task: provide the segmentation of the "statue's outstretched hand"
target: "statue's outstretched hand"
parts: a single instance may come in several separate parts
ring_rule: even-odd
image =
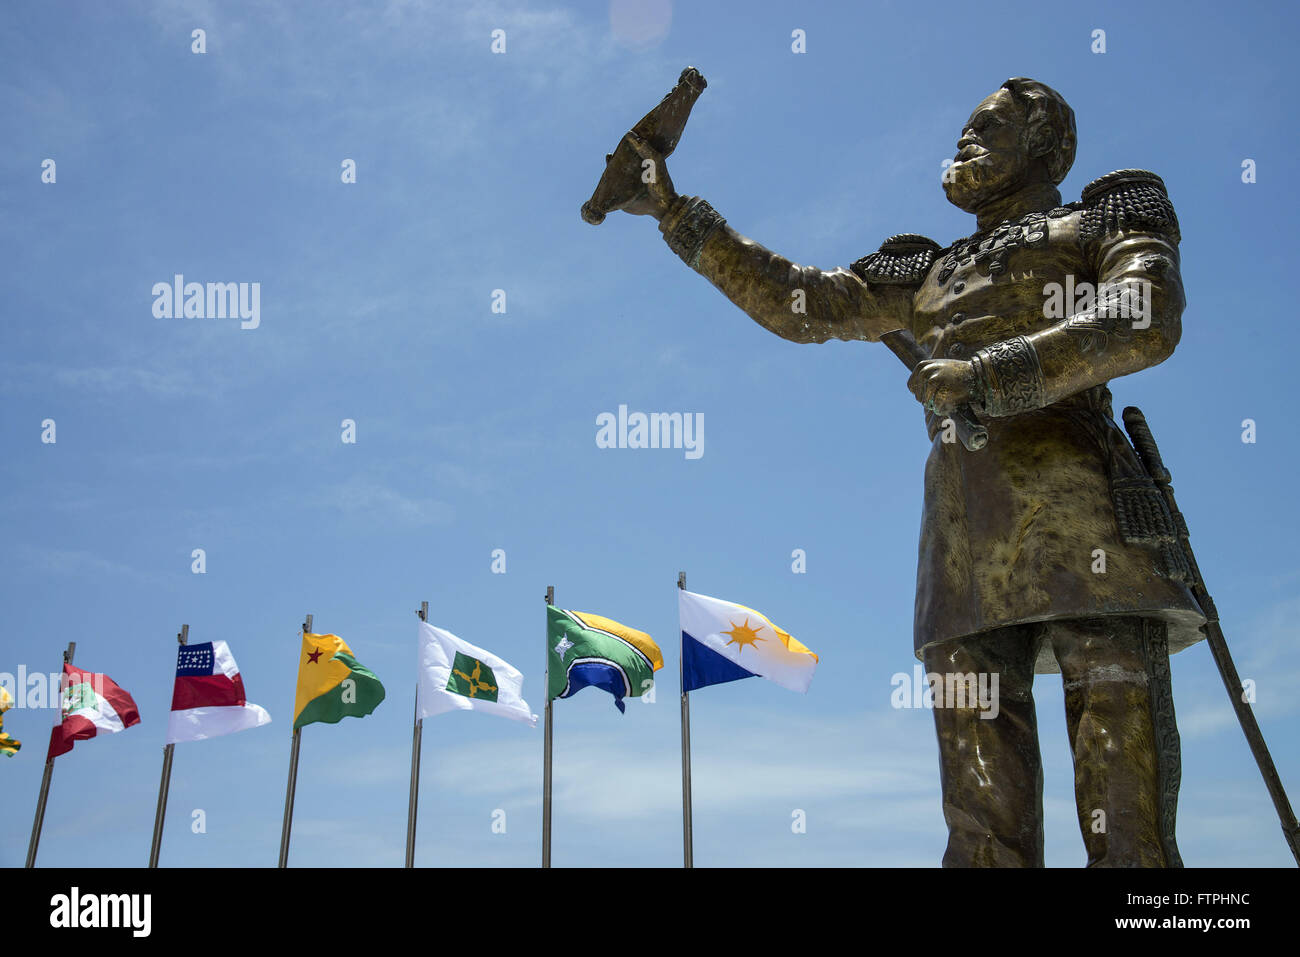
[[[974,365],[970,361],[945,359],[928,359],[917,364],[908,381],[908,387],[926,409],[938,415],[949,414],[963,404],[977,402],[980,397],[976,395],[978,382]]]
[[[632,215],[649,215],[660,221],[678,197],[667,169],[664,156],[650,144],[630,131],[627,135],[631,146],[640,159],[639,177],[644,187],[642,194],[622,208]]]

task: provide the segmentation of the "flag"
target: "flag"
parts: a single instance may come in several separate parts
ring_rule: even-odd
[[[52,729],[47,760],[72,751],[74,741],[92,738],[100,732],[115,733],[140,722],[137,706],[131,696],[104,674],[87,672],[65,663],[63,669],[61,700],[62,721]]]
[[[241,675],[226,642],[216,641],[207,643],[179,646],[176,675],[166,740],[168,744],[216,737],[267,724],[272,719],[261,706],[247,703]]]
[[[817,655],[757,611],[740,604],[679,590],[679,609],[682,634],[682,687],[685,692],[712,685],[754,676],[764,677],[790,690],[807,692],[818,660]]]
[[[0,686],[0,753],[8,757],[13,757],[21,747],[21,742],[15,739],[8,734],[3,732],[3,714],[13,706],[15,700],[5,687]]]
[[[588,685],[601,688],[612,694],[620,712],[625,712],[624,696],[638,697],[653,686],[653,674],[664,666],[661,651],[649,635],[598,615],[563,610],[548,605],[548,700],[569,697]]]
[[[417,701],[417,715],[424,718],[456,710],[477,710],[536,726],[537,719],[522,696],[523,675],[506,661],[461,639],[449,632],[421,620],[419,624],[419,647]]]
[[[384,687],[376,676],[356,660],[347,644],[339,636],[303,633],[296,693],[294,729],[316,722],[335,723],[347,716],[363,717],[373,712],[385,696]]]

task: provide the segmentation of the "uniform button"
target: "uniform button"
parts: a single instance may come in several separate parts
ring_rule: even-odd
[[[959,294],[964,291],[966,285],[963,281],[959,281],[953,285],[953,293]]]
[[[950,319],[950,324],[954,325],[959,324],[966,319],[966,314],[959,312],[953,314]]]
[[[965,353],[965,347],[960,343],[954,343],[947,349],[948,356],[951,358],[959,358]]]

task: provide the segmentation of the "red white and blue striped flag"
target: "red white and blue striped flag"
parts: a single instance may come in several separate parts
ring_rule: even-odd
[[[236,663],[225,641],[180,646],[178,650],[177,669],[166,743],[194,741],[228,734],[267,724],[272,719],[262,707],[246,702],[243,683]]]

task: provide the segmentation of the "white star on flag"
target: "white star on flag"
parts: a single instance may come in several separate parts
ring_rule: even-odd
[[[568,650],[573,647],[573,643],[568,640],[565,635],[556,646],[554,650],[559,656],[563,660]]]

